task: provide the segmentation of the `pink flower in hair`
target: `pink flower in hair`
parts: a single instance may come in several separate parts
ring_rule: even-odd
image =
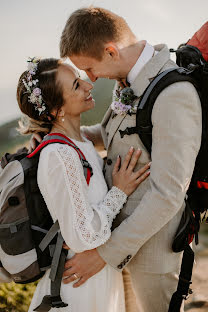
[[[33,93],[35,96],[39,96],[41,93],[41,89],[37,87],[38,88],[33,89]]]

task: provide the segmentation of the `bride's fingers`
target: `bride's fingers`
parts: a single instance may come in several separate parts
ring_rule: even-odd
[[[129,163],[128,169],[129,171],[133,171],[137,163],[139,158],[141,155],[142,151],[138,149],[139,150],[135,151],[131,158],[130,162]]]
[[[138,178],[144,174],[150,167],[151,166],[151,162],[148,163],[142,167],[142,168],[135,172],[136,178]]]
[[[147,171],[142,175],[138,178],[137,177],[137,181],[136,179],[138,185],[142,183],[150,174],[150,170]]]
[[[124,159],[123,163],[121,165],[121,170],[126,170],[129,165],[129,163],[131,159],[134,149],[135,148],[131,147],[130,148]]]
[[[118,171],[120,166],[121,160],[120,156],[118,154],[117,159],[112,172],[112,175],[116,174]]]

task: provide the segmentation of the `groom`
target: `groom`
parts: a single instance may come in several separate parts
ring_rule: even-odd
[[[150,177],[131,195],[121,212],[116,218],[111,237],[108,242],[96,249],[78,254],[66,262],[65,283],[74,281],[74,273],[80,278],[76,283],[77,288],[104,267],[106,263],[112,266],[116,270],[121,271],[126,268],[124,277],[127,278],[130,286],[126,289],[127,311],[132,311],[133,294],[136,298],[135,311],[146,312],[167,312],[171,296],[177,287],[178,277],[181,261],[181,253],[172,253],[171,245],[185,206],[184,200],[193,171],[196,157],[200,147],[201,137],[201,107],[198,95],[194,87],[188,82],[178,82],[166,88],[157,98],[152,113],[152,160]],[[114,79],[125,86],[128,82],[135,93],[139,98],[150,82],[158,73],[176,65],[170,58],[167,46],[161,44],[154,47],[145,41],[139,41],[129,27],[123,18],[111,12],[101,8],[84,8],[76,11],[69,17],[62,34],[60,46],[61,57],[68,57],[79,69],[84,70],[93,83],[100,77]],[[122,139],[119,131],[136,125],[135,114],[114,115],[110,107],[104,117],[101,125],[86,128],[85,132],[98,143],[102,140],[107,150],[107,162],[105,168],[105,177],[109,187],[112,186],[112,170],[118,154],[123,158],[130,146],[142,149],[142,155],[139,160],[138,169],[151,159],[137,134],[125,135]],[[132,282],[133,291],[130,298],[131,284]]]

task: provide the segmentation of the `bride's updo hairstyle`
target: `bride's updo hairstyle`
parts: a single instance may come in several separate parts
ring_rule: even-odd
[[[23,113],[25,115],[19,123],[19,131],[23,134],[30,134],[36,132],[42,132],[46,134],[50,132],[55,121],[57,116],[52,115],[51,112],[55,109],[58,113],[58,111],[64,104],[61,85],[58,83],[57,78],[58,67],[61,65],[61,61],[59,59],[50,58],[46,59],[38,60],[35,71],[31,71],[32,75],[30,74],[29,70],[26,71],[20,76],[17,88],[17,99],[20,109]],[[31,80],[38,84],[31,87],[33,91],[34,95],[35,93],[34,89],[36,89],[37,95],[41,97],[43,105],[38,108],[37,109],[37,105],[31,102],[31,93],[27,89],[27,85],[31,86],[31,82],[27,79],[29,74]],[[39,95],[40,91],[42,93]]]

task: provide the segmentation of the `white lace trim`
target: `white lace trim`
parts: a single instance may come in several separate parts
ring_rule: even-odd
[[[116,187],[113,187],[106,195],[103,201],[96,205],[90,207],[87,194],[88,190],[88,186],[85,179],[82,166],[80,160],[76,151],[65,145],[60,145],[58,148],[59,157],[64,165],[64,169],[65,179],[72,205],[73,213],[73,223],[79,237],[82,242],[87,248],[92,249],[104,244],[109,238],[111,234],[111,230],[110,230],[113,220],[120,210],[125,202],[127,198],[126,194]],[[99,220],[95,220],[96,217]]]

